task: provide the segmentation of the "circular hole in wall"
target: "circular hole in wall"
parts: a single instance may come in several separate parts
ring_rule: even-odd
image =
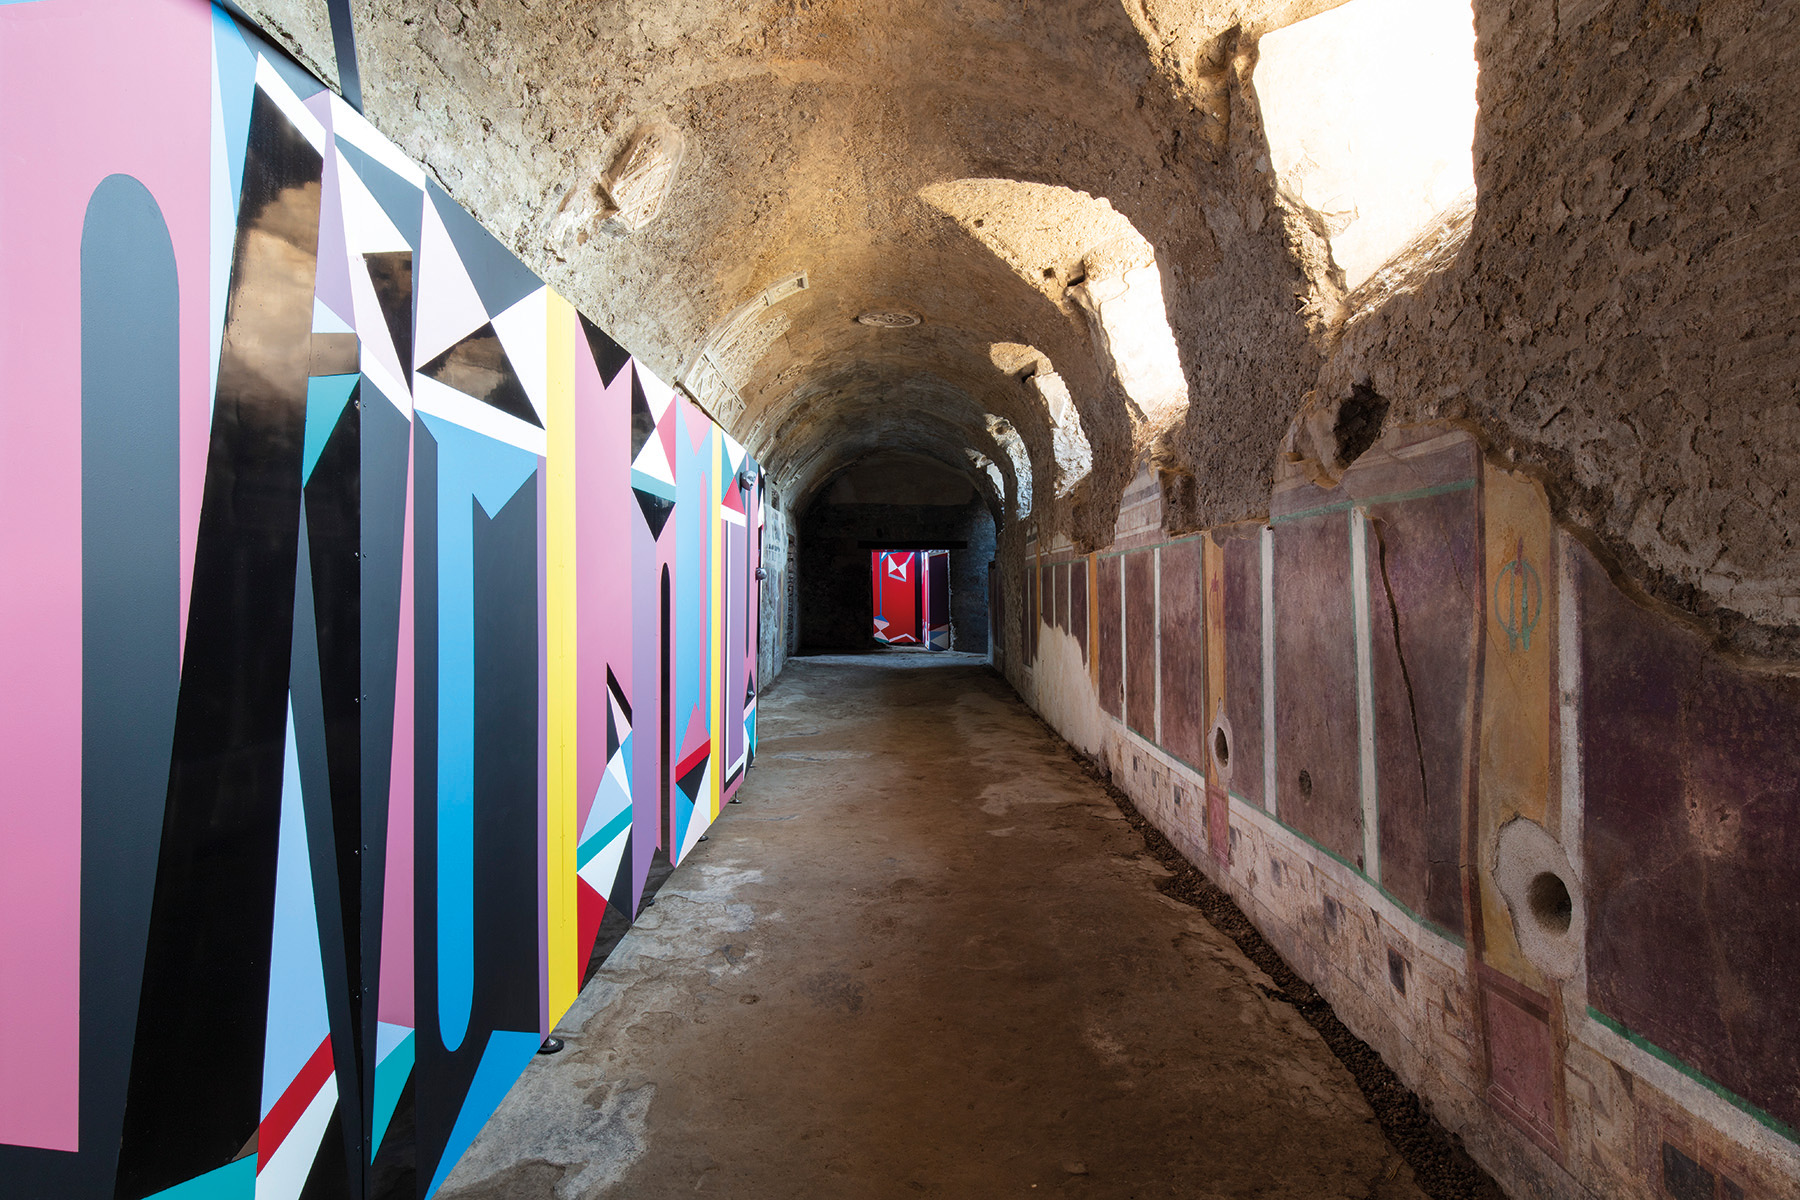
[[[1312,779],[1308,770],[1303,769],[1299,772],[1298,781],[1299,790],[1303,796],[1310,796],[1312,793]]]
[[[1564,934],[1570,929],[1573,913],[1572,898],[1564,881],[1553,872],[1541,872],[1531,879],[1527,887],[1527,901],[1531,912],[1538,925],[1549,934]]]
[[[1214,755],[1220,767],[1228,766],[1230,758],[1230,751],[1227,737],[1223,728],[1218,728],[1214,730],[1213,741],[1213,749]]]

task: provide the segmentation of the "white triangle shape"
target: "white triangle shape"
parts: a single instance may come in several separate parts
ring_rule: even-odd
[[[411,416],[410,365],[401,364],[365,263],[353,255],[349,264],[350,292],[362,350],[360,365],[379,391],[404,414]]]
[[[415,267],[415,279],[417,322],[412,369],[417,369],[488,322],[488,315],[451,239],[432,203],[424,203],[420,252]]]
[[[332,153],[336,155],[346,243],[351,255],[352,267],[359,265],[361,254],[408,251],[412,248],[340,151],[334,146]]]
[[[675,393],[673,388],[665,383],[638,360],[634,358],[632,362],[645,395],[648,406],[655,423],[660,426],[674,399]]]
[[[507,357],[540,421],[547,423],[548,353],[548,286],[537,290],[491,320]]]
[[[676,485],[659,432],[653,431],[635,461],[631,464],[632,468],[668,484],[672,487]]]

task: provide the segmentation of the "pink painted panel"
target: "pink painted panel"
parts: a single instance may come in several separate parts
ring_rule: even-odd
[[[209,142],[211,100],[210,7],[199,0],[59,0],[0,8],[0,151],[9,183],[0,193],[0,277],[0,358],[9,373],[0,409],[0,592],[0,677],[16,684],[0,690],[0,748],[10,776],[0,803],[0,1110],[0,1142],[63,1150],[77,1149],[80,943],[81,567],[80,319],[79,260],[83,218],[90,193],[109,174],[127,174],[142,182],[158,202],[174,245],[180,290],[182,609],[184,616],[208,438]]]
[[[620,370],[607,388],[584,338],[577,338],[575,352],[575,456],[581,467],[576,480],[577,735],[578,828],[584,828],[606,765],[609,666],[628,701],[632,699],[631,519],[635,504],[630,489],[631,371]]]

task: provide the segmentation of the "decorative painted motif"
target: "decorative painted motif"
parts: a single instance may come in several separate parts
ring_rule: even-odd
[[[741,783],[755,748],[757,599],[763,504],[758,467],[735,442],[550,290],[348,106],[245,27],[198,0],[44,0],[0,8],[0,105],[22,117],[0,130],[7,161],[29,165],[0,195],[0,225],[35,235],[0,241],[0,336],[14,384],[0,394],[0,502],[35,517],[0,526],[0,662],[11,681],[0,738],[16,781],[0,802],[0,1173],[23,1200],[329,1197],[422,1200],[436,1191],[576,992],[607,908],[635,913],[654,856],[683,857]]]
[[[1515,556],[1501,567],[1493,587],[1494,614],[1507,636],[1509,648],[1516,650],[1530,650],[1532,637],[1542,614],[1543,590],[1539,573],[1526,556],[1524,540],[1521,536]]]

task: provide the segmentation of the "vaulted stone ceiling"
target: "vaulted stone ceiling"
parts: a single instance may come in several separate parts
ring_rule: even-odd
[[[798,491],[875,445],[916,449],[970,471],[965,445],[998,463],[1014,495],[1011,461],[989,433],[990,416],[1017,428],[1029,453],[1039,522],[1104,545],[1133,462],[1163,434],[1168,465],[1204,477],[1201,506],[1222,517],[1253,507],[1291,405],[1219,404],[1203,390],[1188,423],[1207,425],[1209,446],[1256,446],[1254,456],[1194,455],[1126,397],[1086,314],[1067,293],[1131,227],[1155,250],[1176,342],[1189,377],[1220,370],[1218,347],[1256,341],[1259,371],[1286,359],[1300,383],[1318,367],[1294,310],[1327,306],[1296,264],[1266,173],[1254,104],[1241,95],[1239,39],[1334,6],[1334,0],[1205,0],[1201,3],[1033,3],[1029,0],[831,2],[447,0],[405,11],[361,0],[353,5],[366,112],[520,255],[665,377],[686,385]],[[635,231],[592,211],[596,182],[644,130],[681,147],[671,186],[654,219]],[[1052,430],[1038,389],[994,361],[997,343],[1032,347],[1065,382],[1093,454],[1093,473],[1059,502]],[[324,0],[267,0],[245,6],[328,79],[336,78]],[[858,323],[868,312],[918,316],[908,329]],[[806,287],[780,297],[781,284],[804,273]]]
[[[1459,420],[1497,454],[1541,476],[1559,518],[1612,554],[1620,569],[1747,651],[1800,655],[1800,499],[1791,261],[1800,190],[1788,185],[1800,107],[1786,77],[1796,6],[1747,0],[1473,0],[1480,105],[1473,132],[1474,189],[1348,292],[1329,242],[1344,211],[1300,187],[1291,144],[1272,156],[1257,85],[1276,95],[1275,46],[1301,20],[1344,7],[1338,0],[442,0],[403,7],[351,0],[367,114],[531,265],[661,374],[692,392],[759,454],[789,503],[874,446],[919,452],[981,477],[996,463],[1008,511],[1091,549],[1111,542],[1121,491],[1147,455],[1163,489],[1163,524],[1174,533],[1264,514],[1282,436],[1362,391],[1389,401],[1388,423]],[[1127,395],[1088,302],[1107,272],[1142,275],[1153,254],[1187,402],[1140,405]],[[325,0],[241,0],[244,9],[325,78],[336,78]],[[671,187],[652,220],[602,219],[601,184],[633,219],[633,177],[614,178],[620,159],[680,145]],[[1413,71],[1404,38],[1326,51],[1357,78]],[[858,324],[863,313],[917,316],[905,329]],[[1289,61],[1287,79],[1320,81],[1322,63]]]

